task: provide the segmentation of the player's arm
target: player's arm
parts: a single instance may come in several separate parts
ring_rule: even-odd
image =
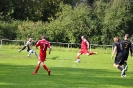
[[[34,45],[36,46],[36,49],[38,49],[38,45]]]
[[[131,56],[133,56],[133,42],[131,42],[130,53],[131,51]]]
[[[23,51],[26,47],[28,44],[28,40],[27,43],[22,47],[23,48],[19,50],[19,52]]]
[[[19,50],[19,52],[20,52],[26,48],[25,44],[22,48],[22,49]]]
[[[87,47],[89,50],[89,42],[87,40],[86,45],[87,43]]]
[[[36,50],[37,48],[38,50],[39,42],[38,40],[35,46],[36,46]]]
[[[50,44],[50,42],[48,42],[49,54],[51,53],[52,48]]]
[[[117,47],[115,46],[112,53],[111,58],[113,59],[115,53],[117,49]]]
[[[132,52],[133,54],[132,44],[129,40],[129,45],[128,43],[129,49],[131,56],[133,55]]]
[[[49,55],[51,53],[52,47],[50,45],[49,50]]]

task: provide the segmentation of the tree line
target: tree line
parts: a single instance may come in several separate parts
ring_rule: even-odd
[[[112,39],[114,36],[118,36],[122,39],[123,38],[125,33],[129,33],[131,37],[132,36],[133,30],[133,6],[132,8],[133,2],[130,0],[1,0],[0,3],[0,38],[17,39],[27,39],[28,37],[32,37],[36,40],[38,40],[42,34],[46,34],[47,38],[49,41],[58,42],[63,42],[78,43],[80,42],[80,38],[83,34],[91,43],[100,44],[112,44]]]

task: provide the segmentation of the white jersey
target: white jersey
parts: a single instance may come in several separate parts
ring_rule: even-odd
[[[24,45],[27,46],[28,50],[32,50],[33,40],[31,41],[26,41],[28,42]]]

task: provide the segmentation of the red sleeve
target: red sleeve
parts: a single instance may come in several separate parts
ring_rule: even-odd
[[[50,43],[48,41],[48,48],[50,48]]]

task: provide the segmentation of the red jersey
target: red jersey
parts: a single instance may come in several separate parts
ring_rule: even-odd
[[[36,45],[36,47],[40,46],[40,51],[42,52],[46,52],[47,48],[50,48],[50,44],[47,40],[43,39],[41,40],[39,40]]]
[[[39,40],[36,45],[36,47],[40,46],[40,51],[39,58],[40,56],[40,61],[45,61],[46,57],[46,52],[47,48],[50,48],[50,44],[47,40],[43,39],[41,40]]]
[[[88,41],[85,39],[83,39],[81,45],[81,49],[88,49],[87,45]]]

